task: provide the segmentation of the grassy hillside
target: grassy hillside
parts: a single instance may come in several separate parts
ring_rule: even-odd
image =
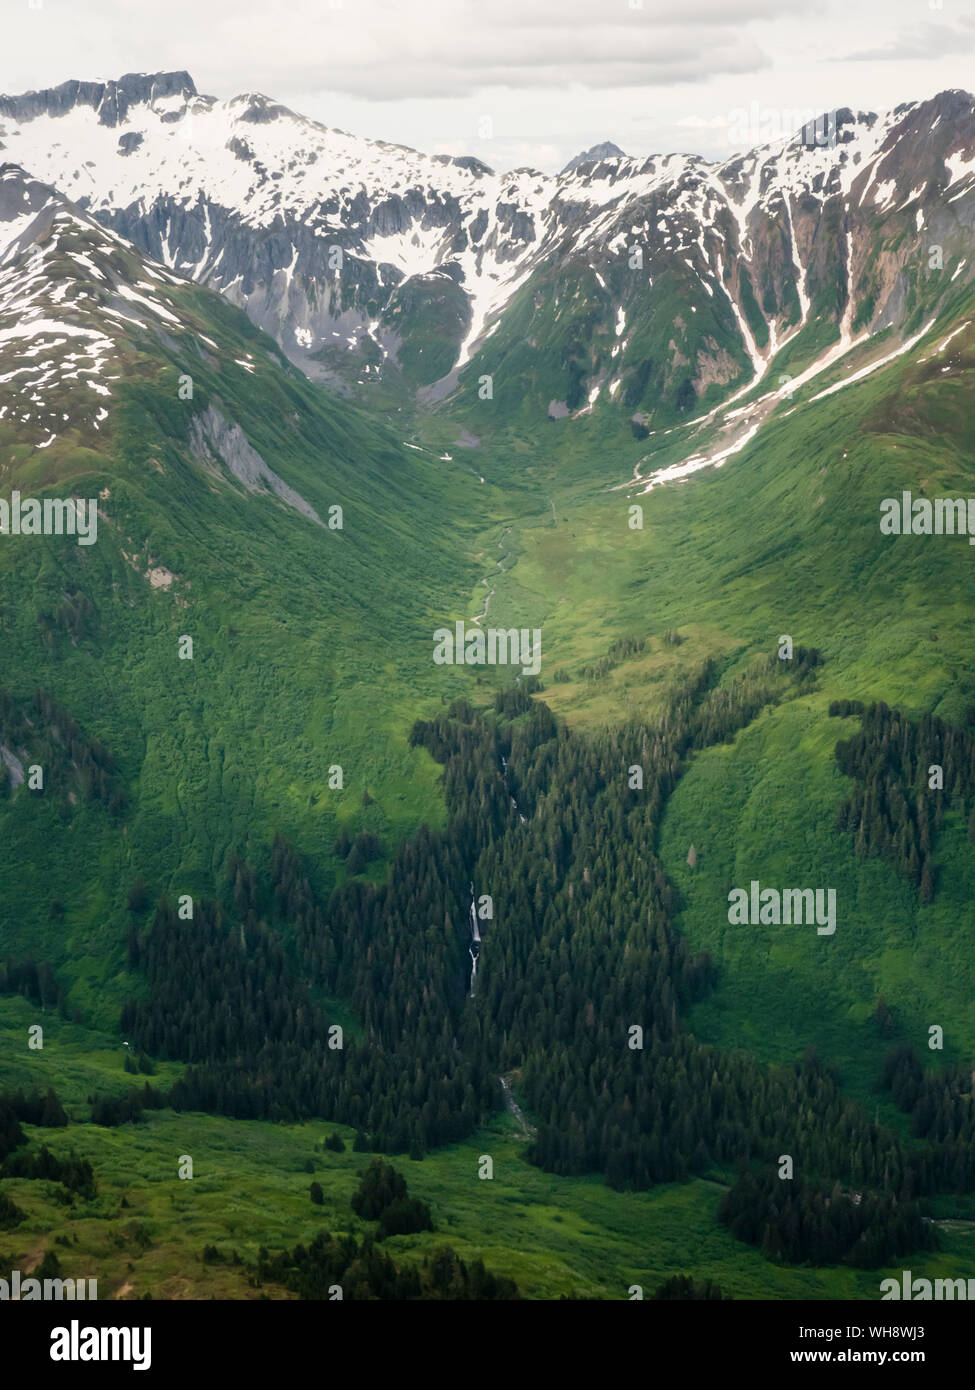
[[[73,1004],[106,1027],[117,1017],[129,887],[141,875],[150,893],[213,894],[231,852],[266,854],[277,830],[309,852],[323,891],[344,871],[330,852],[340,828],[375,830],[388,849],[424,821],[435,825],[442,816],[435,769],[426,755],[408,749],[408,729],[419,711],[438,708],[446,686],[431,659],[433,628],[462,613],[476,572],[471,552],[477,529],[465,510],[472,480],[304,381],[267,339],[218,297],[187,288],[172,296],[187,326],[219,344],[218,354],[202,348],[198,336],[129,345],[124,384],[98,452],[66,435],[45,453],[29,452],[4,473],[6,493],[100,496],[98,543],[83,548],[68,537],[5,536],[0,552],[0,625],[4,650],[2,686],[20,701],[42,686],[113,755],[131,803],[121,819],[80,801],[62,821],[56,779],[35,793],[22,786],[1,803],[0,901],[5,953],[47,960],[60,970]],[[240,429],[251,448],[323,518],[320,526],[266,490],[248,492],[216,458],[201,462],[193,426],[210,408]],[[192,373],[193,400],[180,399],[180,377]],[[193,638],[193,660],[179,659],[180,638]],[[328,529],[335,505],[342,507],[342,529]],[[52,919],[51,902],[63,903],[64,915]]]

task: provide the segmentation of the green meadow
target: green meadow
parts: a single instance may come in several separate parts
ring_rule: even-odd
[[[53,1248],[67,1277],[98,1277],[100,1297],[224,1298],[289,1297],[280,1287],[255,1288],[251,1281],[258,1252],[308,1243],[320,1229],[364,1235],[373,1227],[356,1217],[349,1204],[369,1155],[352,1151],[353,1131],[326,1123],[281,1125],[161,1111],[149,1113],[145,1123],[109,1129],[86,1123],[32,1133],[59,1155],[70,1151],[90,1160],[98,1176],[98,1195],[67,1210],[55,1200],[56,1184],[6,1179],[2,1188],[28,1215],[15,1232],[0,1232],[0,1269],[28,1268]],[[445,1147],[419,1161],[394,1159],[410,1188],[432,1208],[435,1231],[384,1242],[396,1261],[417,1260],[439,1245],[450,1244],[464,1260],[481,1258],[490,1270],[515,1278],[523,1298],[629,1299],[635,1284],[648,1296],[674,1272],[712,1279],[736,1299],[878,1299],[885,1271],[777,1266],[731,1236],[715,1217],[729,1175],[718,1173],[684,1184],[668,1184],[644,1193],[614,1192],[598,1179],[556,1177],[528,1164],[518,1123],[506,1113],[464,1143]],[[121,1049],[106,1038],[101,1049],[69,1027],[50,1026],[43,1050],[15,1070],[16,1080],[40,1082],[55,1074],[71,1112],[89,1083],[122,1089]],[[975,1223],[946,1211],[939,1254],[909,1261],[915,1275],[965,1277],[975,1255]],[[0,1035],[7,1056],[36,1012],[25,1001],[4,1000]],[[325,1151],[322,1142],[335,1131],[344,1138],[345,1153]],[[312,1180],[322,1187],[325,1205],[315,1207],[308,1196]],[[193,1179],[176,1176],[184,1155],[193,1159]],[[225,1260],[205,1264],[203,1246],[216,1246]],[[493,1178],[478,1178],[485,1155],[493,1161]],[[166,1068],[160,1068],[152,1083],[166,1081]]]

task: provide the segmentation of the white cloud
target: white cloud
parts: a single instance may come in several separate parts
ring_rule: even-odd
[[[630,9],[624,0],[347,0],[333,10],[325,0],[298,0],[249,6],[220,0],[142,0],[137,6],[112,0],[85,0],[84,6],[30,11],[23,0],[10,0],[11,14],[5,36],[5,83],[13,72],[30,73],[29,85],[49,85],[66,77],[193,66],[204,80],[224,92],[237,84],[275,92],[320,88],[375,100],[458,97],[486,87],[556,87],[577,82],[598,89],[656,81],[703,81],[720,71],[749,72],[769,61],[743,26],[752,19],[798,10],[803,0],[735,0],[731,7],[719,0],[689,0],[677,7],[669,0],[643,0],[643,8]]]
[[[106,78],[132,71],[190,70],[200,90],[222,97],[259,90],[326,124],[424,149],[474,154],[499,170],[522,162],[556,170],[579,150],[609,138],[635,155],[681,150],[726,157],[729,113],[750,104],[827,110],[839,106],[880,109],[970,83],[970,33],[917,0],[701,0],[648,0],[632,10],[627,0],[344,0],[333,9],[329,0],[47,0],[35,11],[23,0],[0,0],[3,59],[0,82],[7,93],[54,85],[69,78]],[[480,139],[480,117],[492,116],[494,140]]]
[[[935,59],[956,53],[970,51],[975,44],[975,31],[966,33],[950,24],[936,24],[931,22],[913,26],[890,37],[885,43],[849,54],[843,60],[849,62],[867,62],[902,61],[916,59]],[[970,19],[962,22],[972,24]]]

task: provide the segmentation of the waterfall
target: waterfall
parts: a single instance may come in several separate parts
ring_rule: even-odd
[[[471,899],[469,912],[471,931],[471,942],[469,947],[472,963],[469,994],[474,995],[478,956],[481,939],[479,931],[476,907],[476,897],[472,881],[470,887]]]

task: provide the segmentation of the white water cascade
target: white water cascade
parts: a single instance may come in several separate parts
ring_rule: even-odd
[[[476,903],[473,883],[471,881],[470,886],[471,899],[470,906],[471,941],[469,948],[472,964],[469,995],[474,996],[477,967],[477,963],[481,939],[479,931],[476,907]]]

